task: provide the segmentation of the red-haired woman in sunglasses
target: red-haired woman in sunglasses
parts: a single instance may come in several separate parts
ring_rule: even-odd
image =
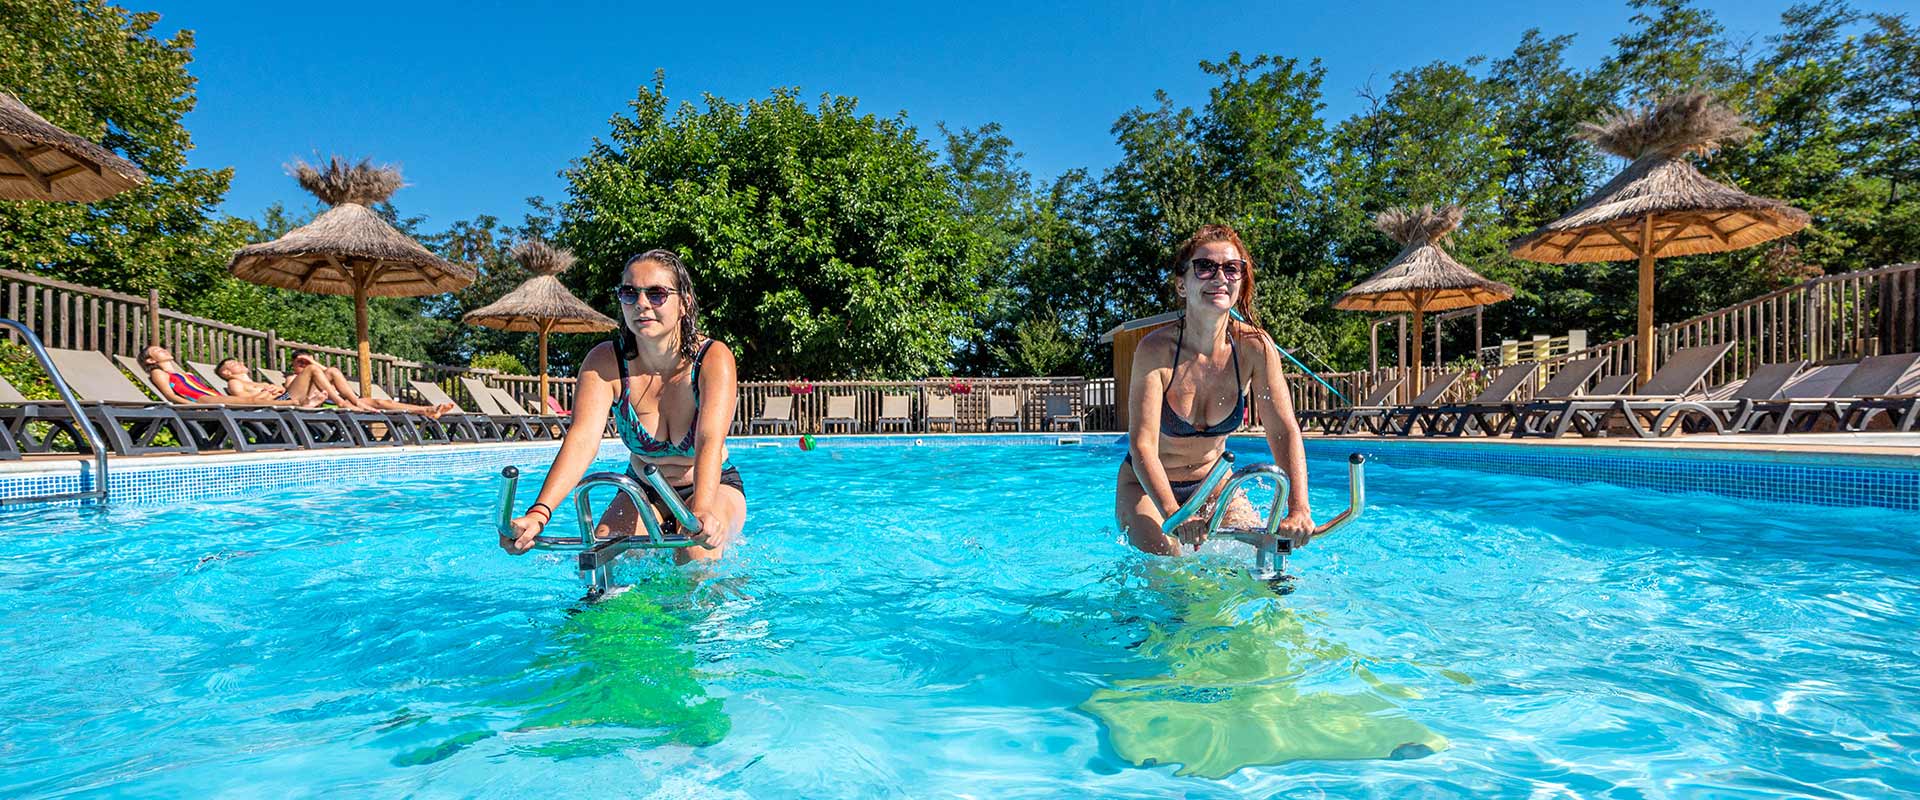
[[[677,561],[718,559],[745,523],[746,505],[740,473],[730,464],[725,441],[735,410],[737,386],[736,360],[728,346],[698,333],[698,306],[688,268],[674,252],[654,249],[627,260],[616,294],[620,302],[621,324],[617,340],[594,347],[584,362],[576,390],[573,423],[537,497],[526,513],[512,521],[515,537],[501,536],[501,546],[514,555],[526,552],[597,455],[609,414],[630,452],[630,474],[653,464],[700,523],[695,546],[675,550]],[[637,533],[638,512],[624,494],[618,496],[601,519],[595,534],[601,538]],[[656,514],[670,519],[656,501]]]
[[[1256,408],[1276,463],[1285,471],[1289,482],[1288,513],[1278,532],[1296,546],[1304,544],[1312,531],[1304,448],[1276,348],[1255,322],[1253,263],[1237,232],[1225,225],[1206,225],[1180,246],[1174,265],[1176,291],[1185,304],[1182,320],[1150,332],[1137,346],[1129,386],[1129,452],[1117,475],[1116,517],[1135,548],[1158,555],[1178,555],[1182,542],[1199,545],[1217,495],[1200,501],[1206,505],[1171,535],[1162,532],[1163,523],[1189,501],[1225,453],[1228,436],[1240,427],[1250,404]],[[1259,525],[1258,515],[1242,496],[1231,501],[1225,522],[1235,527]]]

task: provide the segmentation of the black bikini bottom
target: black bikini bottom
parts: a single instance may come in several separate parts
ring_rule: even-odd
[[[1205,481],[1205,479],[1187,481],[1175,481],[1169,480],[1170,487],[1178,502],[1183,506],[1187,503]],[[1123,466],[1130,468],[1131,464],[1130,455],[1123,459]]]
[[[724,486],[730,486],[744,494],[744,485],[740,474],[737,468],[729,464],[720,475],[720,484]],[[692,483],[685,486],[672,487],[683,504],[689,503],[695,487]],[[638,475],[629,466],[628,477],[641,485],[649,495],[653,495],[653,488],[640,479]]]

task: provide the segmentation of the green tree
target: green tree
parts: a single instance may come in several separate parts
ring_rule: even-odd
[[[969,223],[933,151],[902,118],[886,119],[859,112],[854,98],[829,96],[809,107],[789,88],[740,105],[709,94],[699,108],[689,102],[670,109],[662,77],[631,102],[631,115],[613,118],[611,131],[564,173],[569,185],[559,239],[581,256],[582,266],[568,274],[570,285],[588,299],[606,298],[625,256],[658,246],[679,251],[696,276],[704,328],[736,348],[745,377],[916,377],[944,371],[982,303],[979,279],[993,250]]]
[[[151,178],[150,183],[95,204],[0,201],[0,266],[45,274],[92,286],[139,293],[158,288],[169,303],[202,288],[221,274],[229,254],[245,240],[246,225],[212,213],[228,188],[232,170],[189,169],[185,155],[192,144],[181,118],[195,106],[194,79],[187,71],[194,43],[193,32],[182,30],[166,40],[153,35],[157,13],[130,11],[99,0],[0,0],[0,90],[12,93],[57,126],[99,142],[140,166]]]

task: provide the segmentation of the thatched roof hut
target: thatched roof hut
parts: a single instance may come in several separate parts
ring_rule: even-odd
[[[1457,206],[1388,209],[1376,216],[1375,226],[1404,247],[1386,267],[1343,293],[1334,305],[1339,309],[1376,312],[1435,311],[1480,305],[1512,298],[1513,288],[1483,277],[1454,260],[1439,244],[1461,222],[1465,211]]]
[[[477,273],[467,266],[446,261],[394,228],[369,207],[387,199],[403,185],[399,171],[389,166],[374,166],[369,159],[353,164],[336,156],[321,168],[298,162],[290,170],[300,185],[332,207],[316,219],[271,242],[249,245],[238,250],[228,266],[234,275],[250,282],[317,294],[350,295],[356,297],[356,323],[360,356],[360,381],[363,394],[369,391],[371,363],[365,304],[370,296],[422,296],[452,291],[473,283]]]
[[[1460,225],[1465,210],[1452,205],[1438,207],[1390,208],[1376,216],[1374,225],[1404,247],[1386,267],[1342,294],[1334,304],[1337,309],[1376,312],[1412,312],[1413,382],[1416,392],[1421,384],[1422,338],[1423,315],[1428,312],[1488,304],[1513,297],[1512,287],[1483,277],[1453,259],[1440,245],[1448,234]]]
[[[81,202],[98,201],[145,183],[148,177],[139,167],[96,143],[55,126],[12,95],[0,91],[0,199]]]
[[[1703,176],[1687,157],[1709,155],[1725,143],[1740,141],[1752,135],[1739,115],[1705,92],[1689,92],[1638,110],[1619,111],[1584,127],[1583,136],[1604,151],[1631,160],[1627,168],[1565,216],[1510,244],[1514,256],[1549,263],[1575,263],[1640,260],[1637,365],[1641,382],[1648,380],[1653,372],[1653,263],[1657,258],[1736,250],[1792,233],[1809,224],[1809,215],[1783,202],[1751,195]]]
[[[514,246],[512,256],[535,276],[491,304],[467,313],[463,318],[467,323],[507,331],[577,333],[612,330],[616,322],[573,295],[557,277],[577,261],[571,252],[539,240],[529,240]]]
[[[1688,155],[1708,155],[1724,143],[1737,142],[1753,134],[1737,114],[1706,93],[1696,92],[1673,97],[1647,109],[1615,112],[1599,122],[1584,125],[1585,136],[1603,151],[1631,160],[1628,167],[1566,215],[1511,243],[1514,256],[1549,263],[1579,263],[1632,260],[1649,251],[1657,258],[1739,249],[1795,232],[1809,223],[1808,214],[1783,202],[1751,195],[1705,177],[1688,159]],[[1642,228],[1649,215],[1655,220],[1649,248],[1643,244]]]
[[[543,399],[548,395],[548,338],[551,333],[583,333],[613,330],[617,323],[579,299],[564,286],[557,276],[575,263],[575,256],[569,251],[536,239],[522,242],[513,248],[512,256],[535,276],[491,304],[467,313],[463,318],[466,323],[508,331],[537,333],[539,337],[539,359],[540,393]]]

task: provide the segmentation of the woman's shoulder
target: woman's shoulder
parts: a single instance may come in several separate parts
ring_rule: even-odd
[[[582,373],[599,373],[611,376],[617,372],[618,364],[617,345],[611,341],[606,341],[598,344],[589,350],[582,362]]]

